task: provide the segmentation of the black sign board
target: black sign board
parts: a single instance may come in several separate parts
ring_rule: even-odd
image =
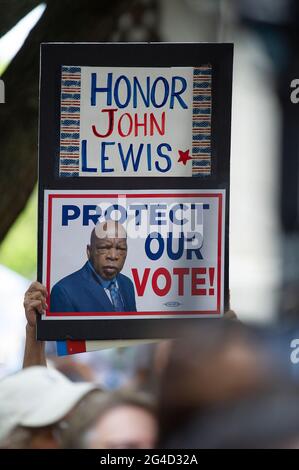
[[[38,280],[46,284],[49,294],[49,309],[38,322],[38,339],[57,340],[69,339],[80,340],[162,338],[171,336],[172,328],[206,318],[219,318],[228,306],[230,139],[233,44],[165,43],[102,44],[94,43],[48,43],[41,45],[39,160],[39,203]]]

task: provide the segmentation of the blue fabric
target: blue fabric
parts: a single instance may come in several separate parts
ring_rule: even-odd
[[[90,267],[88,261],[80,270],[79,270],[60,280],[52,289],[50,299],[50,312],[105,312],[116,311],[104,289],[98,275]],[[135,295],[133,283],[127,276],[119,273],[116,277],[117,282],[124,307],[123,311],[136,311]]]
[[[67,346],[67,342],[65,341],[58,341],[56,342],[57,350],[57,355],[60,356],[68,355]]]
[[[110,282],[109,289],[111,296],[112,302],[114,306],[115,311],[123,311],[124,309],[121,295],[120,294],[119,289],[116,283],[116,281],[115,279]]]

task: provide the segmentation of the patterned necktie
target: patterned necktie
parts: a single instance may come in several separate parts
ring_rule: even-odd
[[[120,293],[117,285],[115,280],[112,280],[110,283],[108,288],[110,292],[111,296],[111,298],[115,311],[124,311],[124,307]]]

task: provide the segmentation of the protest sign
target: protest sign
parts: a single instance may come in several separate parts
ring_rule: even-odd
[[[228,44],[44,44],[42,48],[40,114],[39,231],[39,278],[47,287],[49,294],[49,309],[38,323],[38,338],[43,339],[107,340],[161,338],[170,336],[170,326],[200,319],[220,317],[228,304],[228,230],[230,118],[232,57],[232,46]]]
[[[178,317],[220,314],[223,309],[223,250],[224,210],[225,204],[223,191],[187,191],[178,190],[174,192],[149,190],[129,191],[121,193],[86,191],[79,195],[71,191],[46,191],[44,223],[45,251],[43,276],[46,280],[46,286],[49,292],[62,279],[81,268],[86,262],[86,248],[89,243],[92,231],[97,224],[110,219],[119,221],[127,232],[127,254],[125,264],[121,272],[132,280],[134,285],[137,311],[121,312],[121,318],[154,316],[162,318],[172,314]],[[48,311],[44,317],[109,318],[120,317],[114,312],[88,312],[86,306],[90,304],[79,298],[77,307],[73,301],[69,303],[79,311],[63,311],[64,300],[54,306],[58,312]]]
[[[211,65],[205,65],[197,67],[125,68],[63,66],[61,77],[60,165],[60,176],[134,176],[138,177],[153,176],[197,176],[201,174],[209,175],[211,171],[211,151],[210,147],[211,125]]]

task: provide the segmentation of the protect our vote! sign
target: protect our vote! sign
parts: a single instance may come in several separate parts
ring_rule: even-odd
[[[38,280],[47,286],[49,310],[37,322],[37,339],[64,342],[154,340],[174,337],[187,325],[196,325],[200,318],[221,317],[229,306],[229,220],[231,113],[233,44],[185,43],[43,43],[41,47],[39,137]],[[118,240],[122,230],[126,232],[126,244]],[[116,221],[117,228],[111,228],[111,221]],[[106,236],[99,242],[100,235],[106,231]]]
[[[90,312],[85,310],[83,302],[81,312],[48,311],[43,319],[109,319],[124,319],[219,316],[223,313],[224,293],[223,281],[224,271],[225,190],[159,190],[101,191],[89,190],[78,192],[70,190],[47,190],[45,194],[44,223],[45,224],[44,237],[45,255],[43,265],[43,280],[50,293],[57,282],[81,268],[87,260],[86,247],[89,243],[92,230],[100,223],[106,220],[116,220],[125,228],[128,248],[125,264],[121,273],[133,282],[137,311],[127,312]]]
[[[208,64],[195,67],[117,67],[61,66],[60,124],[59,171],[60,177],[131,176],[145,177],[156,176],[181,176],[186,177],[209,176],[211,172],[211,153],[212,67]]]

